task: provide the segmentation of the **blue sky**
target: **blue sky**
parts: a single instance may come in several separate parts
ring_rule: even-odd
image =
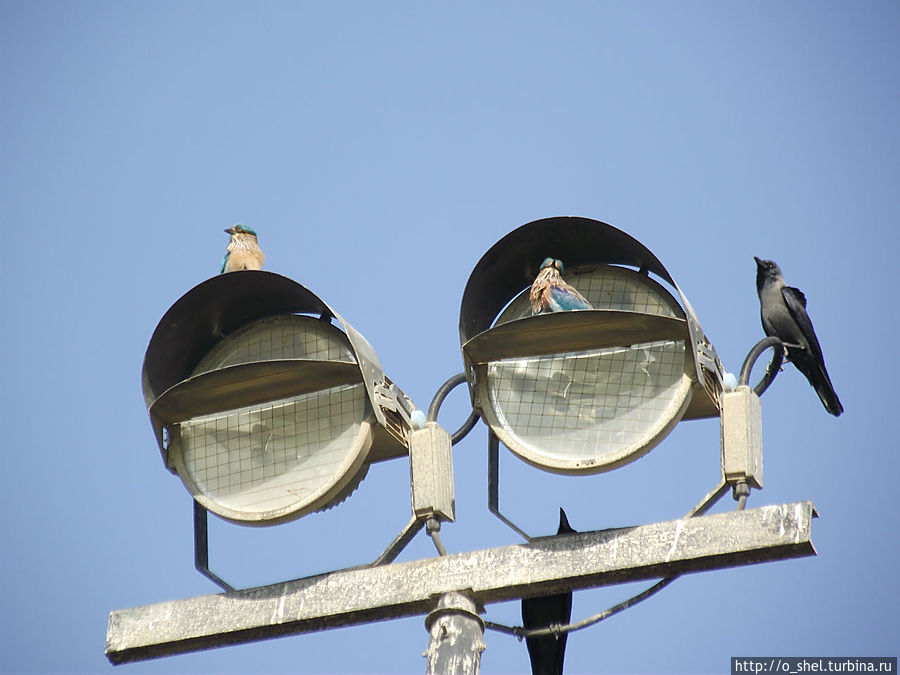
[[[894,396],[900,149],[900,6],[895,2],[459,2],[1,2],[0,7],[0,199],[8,258],[0,268],[8,302],[0,412],[7,435],[1,493],[2,672],[112,672],[102,652],[110,610],[217,592],[192,567],[191,496],[161,463],[147,419],[139,381],[143,355],[158,320],[183,293],[217,272],[231,223],[256,227],[270,270],[291,277],[321,296],[370,341],[388,374],[421,408],[461,365],[457,325],[462,288],[483,252],[520,224],[553,215],[581,215],[609,222],[640,240],[660,258],[681,286],[729,371],[762,335],[754,286],[754,254],[778,261],[788,282],[804,290],[845,415],[832,419],[799,373],[790,366],[762,399],[766,489],[751,496],[750,506],[812,499],[822,515],[812,529],[818,557],[688,576],[641,605],[568,639],[567,673],[725,673],[732,655],[897,655],[897,451]],[[710,420],[683,423],[648,456],[614,473],[576,478],[545,474],[504,453],[501,501],[507,514],[532,533],[552,533],[560,505],[579,531],[677,519],[716,483],[719,424]],[[212,522],[211,564],[237,587],[266,584],[374,560],[409,518],[408,465],[395,461],[376,466],[341,508],[262,531]],[[117,667],[118,673],[423,672],[427,639],[422,616]],[[486,509],[485,429],[482,425],[454,450],[457,522],[444,526],[443,541],[451,553],[518,542]],[[488,631],[483,673],[526,672],[525,644]],[[576,593],[574,617],[585,618],[645,587],[640,583]],[[461,389],[449,397],[440,421],[454,429],[469,412]],[[518,603],[488,606],[487,619],[518,624]],[[432,545],[420,535],[400,560],[432,556]]]

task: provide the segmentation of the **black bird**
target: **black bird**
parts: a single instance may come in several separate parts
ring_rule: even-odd
[[[837,417],[843,412],[843,408],[834,390],[826,369],[821,349],[806,309],[807,303],[805,296],[798,288],[786,286],[778,264],[754,256],[757,266],[756,285],[760,301],[762,325],[766,334],[780,339],[786,344],[787,356],[803,374],[817,393],[827,411]]]
[[[568,624],[571,618],[572,602],[572,592],[522,600],[522,613],[523,625],[526,629]],[[526,638],[526,643],[531,663],[532,675],[562,675],[567,633],[556,635]],[[560,520],[557,534],[576,532],[569,524],[564,510],[560,507]]]

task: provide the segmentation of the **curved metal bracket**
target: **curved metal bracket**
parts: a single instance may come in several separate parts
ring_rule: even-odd
[[[766,372],[761,381],[753,388],[757,396],[761,396],[774,380],[782,365],[785,353],[784,344],[779,338],[770,336],[761,340],[750,350],[742,365],[739,377],[739,385],[749,385],[749,379],[751,371],[756,361],[765,349],[772,347],[774,353],[771,361],[767,367]]]
[[[458,373],[447,380],[439,389],[436,393],[428,409],[427,418],[428,422],[436,422],[440,407],[447,396],[457,386],[467,381],[465,373]],[[451,435],[451,444],[454,445],[463,439],[474,427],[480,416],[474,407],[468,418],[459,429]]]

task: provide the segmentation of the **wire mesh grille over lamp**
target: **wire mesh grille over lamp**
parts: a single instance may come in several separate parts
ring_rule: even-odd
[[[659,261],[636,240],[608,225],[583,218],[552,218],[528,224],[508,235],[484,256],[470,278],[464,296],[460,322],[461,342],[474,403],[500,441],[523,459],[543,469],[565,473],[594,473],[611,469],[640,457],[665,437],[681,418],[718,415],[718,396],[721,391],[721,365],[704,335],[689,305]],[[532,316],[528,293],[539,262],[548,256],[561,258],[566,266],[565,280],[577,288],[595,309]],[[681,295],[684,308],[667,289],[648,275],[651,271],[668,283]]]
[[[352,480],[354,487],[362,477],[356,472],[371,439],[364,387],[355,368],[344,371],[360,381],[330,386],[324,380],[318,385],[324,388],[278,400],[195,417],[174,426],[178,433],[171,457],[182,480],[201,503],[220,514],[239,519],[255,518],[269,520],[296,506],[299,502],[314,501],[328,489],[338,494],[343,487],[341,479]],[[198,366],[192,376],[243,363],[300,359],[356,364],[345,335],[336,328],[315,318],[290,315],[261,320],[225,338]]]
[[[144,383],[149,412],[168,466],[177,473],[196,500],[219,516],[244,524],[276,524],[336,504],[352,492],[365,475],[370,461],[404,454],[408,427],[403,413],[411,404],[384,376],[366,340],[306,289],[271,272],[241,272],[213,278],[192,290],[169,310],[155,333],[145,358]],[[192,354],[186,358],[174,357],[164,349],[181,340]],[[238,283],[256,285],[256,292],[228,296]],[[268,316],[274,310],[312,313],[318,316],[284,313]],[[229,302],[215,301],[215,297],[230,298]],[[342,328],[330,322],[335,317]]]

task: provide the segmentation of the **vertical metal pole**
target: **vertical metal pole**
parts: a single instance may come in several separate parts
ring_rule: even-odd
[[[460,592],[450,592],[442,595],[438,601],[437,608],[426,616],[426,627],[431,635],[428,650],[423,654],[426,658],[426,675],[478,675],[480,671],[480,656],[485,647],[483,640],[484,623],[477,612],[477,606],[473,599]]]

